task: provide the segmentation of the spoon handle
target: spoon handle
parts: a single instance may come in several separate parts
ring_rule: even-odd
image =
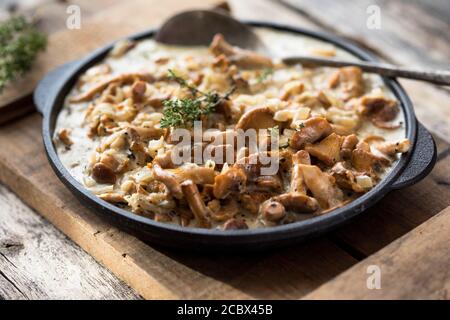
[[[436,70],[434,71],[399,67],[391,65],[372,62],[360,61],[345,61],[339,60],[305,56],[300,56],[296,57],[291,57],[283,58],[282,62],[289,65],[299,63],[305,66],[328,66],[332,67],[353,66],[359,67],[364,71],[378,74],[389,77],[398,77],[421,80],[433,83],[439,85],[450,85],[450,71],[446,70]]]

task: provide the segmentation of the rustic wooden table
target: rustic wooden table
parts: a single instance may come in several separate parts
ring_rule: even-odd
[[[438,163],[428,178],[413,187],[391,193],[374,208],[350,224],[328,235],[293,248],[246,257],[228,256],[208,257],[152,248],[98,220],[78,205],[50,172],[37,137],[40,124],[39,116],[34,113],[0,126],[0,182],[0,219],[0,298],[13,299],[95,299],[190,298],[449,298],[450,286],[450,187],[450,94],[447,89],[410,81],[401,81],[415,103],[417,116],[434,135],[438,144]],[[270,21],[340,34],[353,39],[363,46],[370,48],[385,60],[405,65],[449,68],[450,42],[450,5],[448,1],[366,0],[349,2],[330,0],[286,0],[280,1],[258,0],[228,1],[234,15],[240,18]],[[102,23],[120,24],[125,34],[153,25],[175,10],[190,7],[175,0],[168,1],[167,8],[154,13],[152,23],[144,23],[153,16],[125,20],[116,14],[126,12],[125,5],[117,0],[88,1],[71,1],[81,6],[87,29]],[[52,33],[48,56],[60,44],[87,38],[83,33],[53,32],[64,28],[67,4],[51,3],[42,13],[45,17],[43,27]],[[382,268],[382,290],[368,290],[366,286],[367,268],[370,264]],[[380,9],[381,21],[380,29],[368,28],[366,23],[375,5]],[[155,3],[136,0],[127,2],[129,7],[149,9]],[[95,35],[102,41],[124,35],[116,30]],[[13,146],[18,143],[27,143],[30,148],[24,155]],[[31,109],[30,100],[22,97],[14,106],[28,106],[25,110]],[[33,80],[22,88],[21,92],[32,90]],[[19,95],[10,92],[4,100]],[[31,209],[27,204],[33,207],[52,224]],[[195,0],[193,6],[207,5]],[[37,79],[41,76],[35,73],[30,79]],[[64,52],[66,60],[74,57]],[[85,47],[97,45],[94,41]]]

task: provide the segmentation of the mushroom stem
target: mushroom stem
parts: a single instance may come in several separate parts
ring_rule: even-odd
[[[244,187],[247,180],[247,177],[243,169],[234,166],[225,172],[220,174],[215,177],[213,193],[215,197],[219,199],[223,199],[227,197],[232,191],[239,190],[239,191]]]
[[[293,164],[291,175],[290,190],[292,192],[296,192],[306,194],[306,188],[300,167],[300,164],[310,164],[311,162],[310,157],[308,152],[304,150],[300,150],[292,156],[292,160]]]
[[[290,210],[294,210],[306,213],[310,213],[315,211],[319,208],[319,204],[317,200],[304,194],[296,192],[285,193],[271,198],[271,200],[281,203],[286,209]]]
[[[179,183],[173,174],[168,171],[162,169],[159,165],[155,164],[153,164],[153,174],[156,180],[160,181],[168,188],[171,193],[175,198],[180,199],[184,196],[182,191]]]
[[[213,54],[217,56],[222,54],[229,58],[233,62],[237,65],[243,68],[268,68],[273,67],[272,59],[252,51],[246,50],[233,46],[227,42],[225,40],[222,34],[216,34],[213,39],[210,48]]]
[[[200,195],[199,191],[196,185],[190,180],[185,180],[181,185],[181,189],[185,198],[188,203],[190,208],[194,215],[198,226],[202,228],[210,228],[211,226],[209,217],[210,211],[206,206]]]
[[[327,136],[332,133],[333,130],[330,124],[325,118],[321,117],[314,117],[305,121],[301,129],[295,132],[290,141],[290,146],[295,149],[299,149],[303,148],[306,143],[313,143],[322,138]]]
[[[88,101],[94,97],[97,94],[104,90],[109,84],[117,82],[117,83],[130,82],[134,80],[142,80],[146,82],[154,82],[155,78],[151,74],[143,73],[131,73],[127,74],[123,74],[115,76],[112,76],[98,83],[91,88],[87,91],[77,96],[70,98],[70,102],[75,103]]]

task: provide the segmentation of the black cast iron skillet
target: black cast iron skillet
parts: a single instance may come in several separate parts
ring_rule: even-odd
[[[83,204],[102,216],[107,218],[120,227],[134,234],[143,240],[167,246],[193,250],[219,248],[223,250],[259,250],[265,248],[291,244],[328,231],[348,221],[372,206],[390,191],[406,187],[419,181],[431,171],[436,161],[436,148],[432,135],[416,120],[410,99],[396,80],[383,79],[400,102],[405,116],[406,136],[411,142],[411,150],[402,156],[383,180],[370,191],[352,202],[327,214],[291,224],[267,228],[247,230],[232,230],[228,231],[181,227],[157,222],[122,209],[102,200],[90,192],[70,175],[59,159],[52,141],[57,116],[63,105],[64,99],[81,73],[104,58],[112,46],[112,44],[94,52],[82,59],[68,63],[51,72],[42,79],[34,93],[34,100],[38,110],[43,116],[43,137],[45,148],[50,164],[59,178],[75,195]],[[266,27],[278,30],[291,32],[329,42],[349,52],[363,60],[376,60],[371,54],[350,42],[332,35],[265,23],[248,22],[251,26]],[[132,35],[130,39],[137,40],[154,36],[154,30]]]

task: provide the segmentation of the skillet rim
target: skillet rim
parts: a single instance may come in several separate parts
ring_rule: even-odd
[[[157,241],[165,240],[165,244],[170,246],[171,239],[176,242],[197,243],[208,246],[221,245],[229,246],[238,245],[252,245],[263,246],[291,240],[298,240],[325,232],[339,225],[364,212],[369,207],[373,205],[386,195],[408,164],[417,144],[417,129],[418,125],[414,112],[412,103],[405,91],[395,79],[382,79],[399,101],[405,117],[406,135],[412,142],[412,147],[410,152],[403,154],[391,170],[375,188],[348,204],[329,213],[288,224],[264,228],[241,230],[223,230],[186,227],[158,222],[146,217],[140,216],[102,200],[86,189],[83,185],[73,178],[61,162],[54,147],[52,139],[57,116],[62,107],[62,102],[78,75],[94,64],[103,59],[114,43],[111,43],[95,51],[78,61],[74,62],[75,66],[64,75],[62,81],[53,91],[43,113],[43,136],[46,153],[52,167],[59,178],[76,196],[86,206],[103,215],[107,218],[120,221],[124,227]],[[310,37],[330,43],[366,61],[377,61],[376,57],[368,51],[348,40],[332,34],[266,22],[245,20],[241,21],[254,27],[263,27]],[[153,37],[157,29],[155,28],[132,35],[124,38],[137,40]],[[165,238],[169,236],[180,237],[179,239]]]

